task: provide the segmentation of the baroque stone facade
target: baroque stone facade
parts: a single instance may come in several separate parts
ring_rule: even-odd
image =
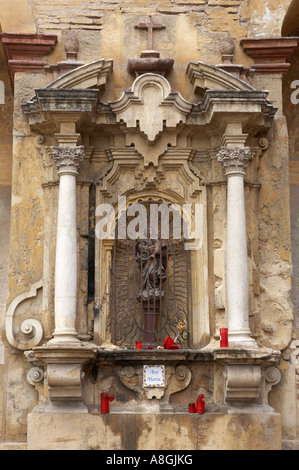
[[[1,36],[0,59],[1,180],[0,191],[2,220],[0,256],[0,428],[0,449],[197,450],[275,450],[299,448],[298,356],[299,346],[298,170],[297,139],[298,6],[296,0],[176,1],[162,0],[155,3],[117,1],[12,0],[0,9]],[[141,234],[141,217],[153,205],[164,211],[156,238]],[[189,406],[202,393],[205,398],[205,414],[189,414]],[[145,379],[146,367],[163,373],[159,386],[149,385]],[[110,413],[101,413],[101,394],[111,396]],[[166,227],[167,217],[173,221],[172,232],[162,239],[160,231]],[[181,238],[175,237],[175,219],[187,230]],[[228,347],[222,347],[221,329],[228,328]],[[163,348],[167,336],[175,340],[179,348]],[[142,339],[149,348],[136,349],[136,341]],[[137,241],[145,240],[145,252],[137,245]],[[132,226],[139,237],[128,237]]]

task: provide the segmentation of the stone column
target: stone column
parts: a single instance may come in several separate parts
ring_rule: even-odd
[[[62,342],[69,341],[74,342],[79,342],[75,326],[76,318],[77,286],[77,233],[76,210],[76,178],[78,174],[78,168],[83,158],[84,146],[74,147],[61,146],[59,147],[52,147],[52,154],[57,167],[59,178],[59,191],[58,208],[55,273],[55,328],[52,342]]]
[[[249,147],[221,147],[218,157],[218,161],[222,164],[227,178],[227,236],[226,259],[226,276],[228,319],[229,347],[257,347],[254,339],[250,337],[249,320],[248,277],[247,245],[245,207],[244,194],[244,178],[248,160],[251,158],[251,152]]]

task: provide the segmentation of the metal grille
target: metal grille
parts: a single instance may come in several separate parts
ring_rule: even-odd
[[[180,322],[184,322],[189,330],[189,314],[191,298],[189,272],[189,252],[184,249],[184,239],[171,239],[171,229],[169,239],[161,239],[161,221],[160,219],[158,234],[152,234],[149,223],[146,238],[134,240],[119,240],[115,239],[113,255],[113,312],[111,329],[114,343],[121,346],[134,347],[137,340],[142,340],[145,347],[163,345],[163,340],[170,335],[174,339],[178,333],[177,326]],[[190,347],[188,336],[184,341],[182,347]],[[148,209],[150,204],[156,203],[147,201],[145,205]]]

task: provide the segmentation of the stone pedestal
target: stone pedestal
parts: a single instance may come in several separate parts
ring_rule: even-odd
[[[101,415],[65,413],[31,413],[28,417],[28,450],[141,450],[151,450],[155,451],[164,450],[174,451],[209,450],[281,450],[282,445],[280,427],[280,414],[265,414],[262,410],[252,414],[218,413],[207,413],[203,415],[183,413],[179,414],[115,414]]]
[[[35,360],[44,365],[47,370],[47,375],[48,393],[51,404],[48,406],[58,412],[64,407],[76,409],[76,413],[83,411],[87,413],[87,408],[84,404],[82,386],[82,369],[83,365],[94,359],[98,348],[94,345],[90,343],[83,343],[79,342],[71,344],[68,342],[56,344],[55,342],[50,342],[44,346],[33,348],[34,356]]]

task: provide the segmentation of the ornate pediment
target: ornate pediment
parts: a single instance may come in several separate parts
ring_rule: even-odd
[[[112,72],[113,68],[113,59],[108,60],[102,59],[81,66],[71,71],[66,73],[55,80],[49,84],[46,88],[51,89],[63,88],[72,89],[88,89],[93,88],[93,89],[105,87],[108,79]]]
[[[200,62],[189,62],[186,73],[190,81],[194,88],[194,93],[204,94],[206,90],[219,90],[242,91],[251,91],[255,90],[252,86],[235,76],[218,67],[212,66],[199,61]]]
[[[126,90],[118,101],[111,103],[111,107],[115,114],[118,122],[122,121],[126,123],[127,128],[139,128],[147,138],[149,142],[154,142],[165,128],[176,128],[178,124],[186,122],[186,117],[191,110],[192,104],[183,99],[179,93],[172,92],[169,82],[162,76],[155,74],[144,74],[136,79],[131,90]]]

